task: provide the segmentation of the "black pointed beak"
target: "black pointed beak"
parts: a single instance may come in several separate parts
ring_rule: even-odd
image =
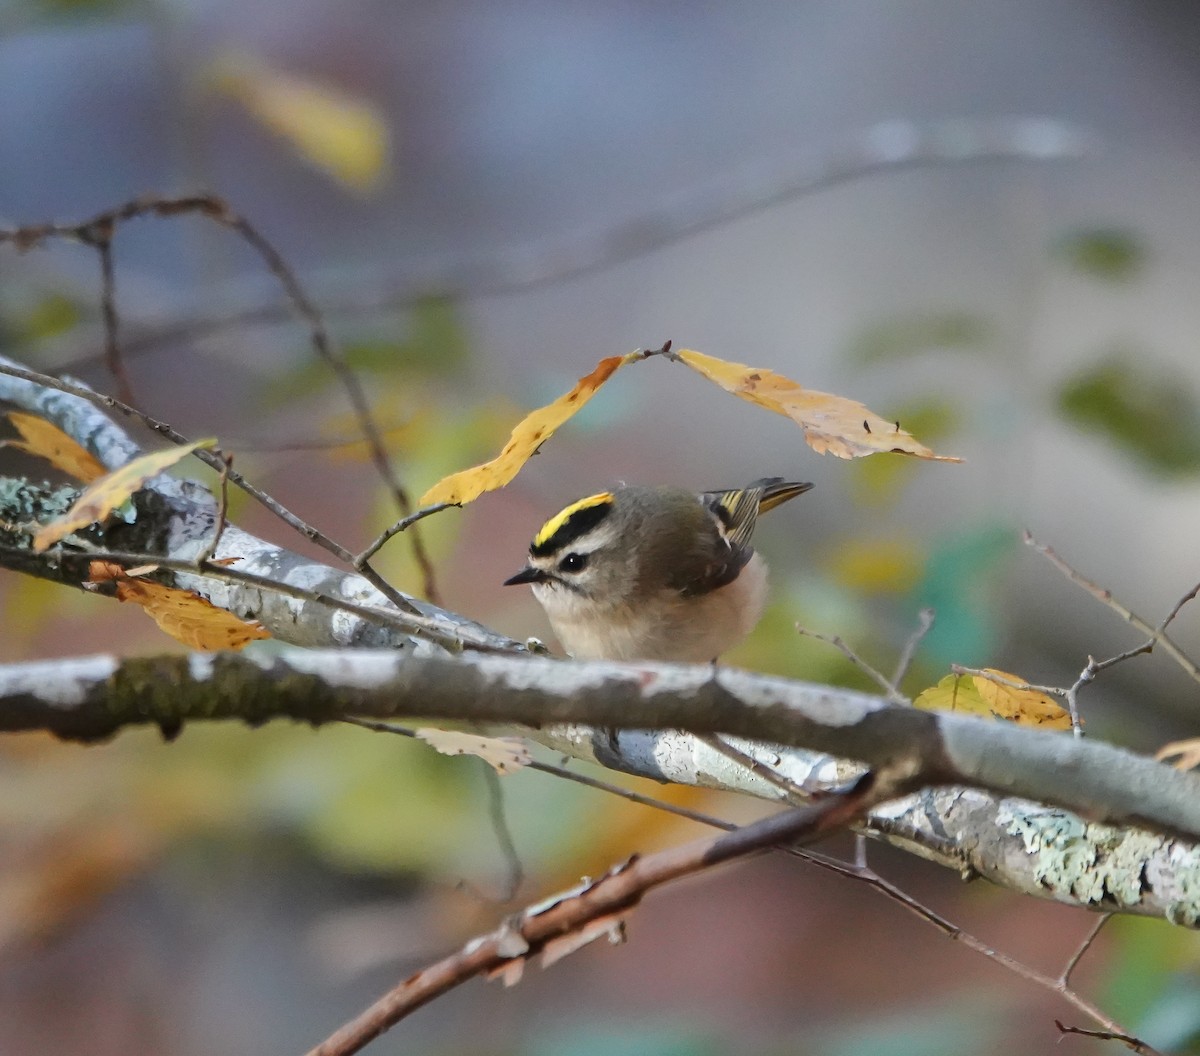
[[[547,581],[550,577],[547,573],[540,569],[530,566],[526,566],[514,575],[504,581],[503,585],[513,585],[539,583]]]

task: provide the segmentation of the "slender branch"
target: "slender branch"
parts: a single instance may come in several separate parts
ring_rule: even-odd
[[[418,1008],[476,975],[501,972],[512,979],[527,961],[539,953],[553,959],[601,935],[620,942],[623,918],[650,890],[775,846],[807,842],[851,824],[874,804],[898,792],[904,784],[887,776],[866,775],[850,790],[809,807],[782,812],[747,827],[706,837],[676,848],[628,860],[594,882],[524,910],[491,933],[471,940],[454,954],[414,974],[309,1052],[308,1056],[350,1056]]]
[[[1052,547],[1039,543],[1027,529],[1023,535],[1024,543],[1044,556],[1069,580],[1082,588],[1113,611],[1127,623],[1148,636],[1151,647],[1158,644],[1196,681],[1200,683],[1200,668],[1165,632],[1182,607],[1200,592],[1200,584],[1181,597],[1159,627],[1155,628],[1116,599],[1111,591],[1099,586],[1069,565]]]
[[[922,123],[891,119],[858,132],[814,164],[809,157],[795,157],[768,171],[750,167],[707,187],[690,187],[654,208],[619,221],[580,231],[546,242],[422,263],[380,283],[375,272],[352,276],[350,294],[322,299],[327,312],[355,315],[410,304],[436,291],[445,296],[475,298],[519,293],[598,271],[771,207],[882,173],[1013,160],[1040,164],[1084,158],[1092,152],[1091,136],[1078,125],[1039,117],[960,119]],[[174,341],[196,339],[239,326],[280,323],[290,318],[290,311],[275,304],[254,304],[216,318],[209,314],[144,328],[125,342],[126,355]]]
[[[828,636],[821,633],[809,630],[797,624],[795,629],[800,635],[821,641],[837,649],[852,664],[861,670],[880,686],[887,698],[895,703],[908,703],[909,699],[901,693],[894,681],[889,679],[855,652],[840,636]]]
[[[899,693],[899,688],[907,674],[918,649],[921,643],[933,627],[935,620],[935,611],[931,608],[923,608],[918,615],[918,626],[906,642],[897,661],[896,668],[889,682]]]

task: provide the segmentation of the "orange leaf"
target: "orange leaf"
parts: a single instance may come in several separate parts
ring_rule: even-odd
[[[139,604],[165,633],[193,649],[212,651],[221,650],[240,650],[253,640],[270,638],[270,634],[256,622],[245,621],[194,593],[131,576],[121,567],[109,562],[95,561],[90,564],[90,583],[115,582],[115,592],[119,601]]]
[[[211,447],[216,443],[216,439],[205,439],[187,445],[145,455],[96,480],[85,489],[66,513],[42,526],[34,536],[33,549],[38,553],[73,532],[105,519],[148,481],[199,448]]]
[[[525,463],[554,432],[588,402],[594,393],[622,366],[646,357],[640,350],[621,356],[609,357],[602,360],[591,373],[581,378],[571,390],[553,402],[530,413],[514,428],[507,443],[496,458],[483,464],[449,475],[430,488],[420,499],[421,507],[445,503],[460,505],[470,502],[483,493],[503,486],[513,479]]]
[[[1200,765],[1200,738],[1191,738],[1167,743],[1154,754],[1157,761],[1165,761],[1177,757],[1171,765],[1179,770],[1190,770]]]
[[[528,747],[523,739],[518,737],[486,737],[476,734],[432,728],[420,728],[416,730],[417,736],[443,755],[457,755],[470,754],[481,758],[501,774],[515,772],[532,762]]]
[[[727,361],[692,350],[685,349],[670,354],[728,392],[791,419],[802,428],[807,443],[816,451],[847,459],[882,452],[896,452],[939,461],[958,462],[958,458],[936,455],[893,422],[887,421],[870,411],[861,403],[842,397],[804,388],[790,379],[769,370]]]
[[[11,447],[48,461],[57,469],[84,483],[89,483],[105,475],[106,469],[95,457],[74,440],[48,421],[37,416],[15,411],[8,414],[7,418],[20,434],[21,440],[7,440],[0,442],[0,447]]]

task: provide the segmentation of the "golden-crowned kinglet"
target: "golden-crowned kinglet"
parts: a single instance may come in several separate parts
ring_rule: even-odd
[[[563,647],[576,658],[645,659],[701,662],[711,660],[749,634],[761,616],[766,601],[766,565],[750,546],[757,515],[809,490],[813,485],[765,477],[743,489],[697,494],[681,488],[623,486],[579,500],[547,520],[532,541],[527,565],[504,583],[531,585]]]

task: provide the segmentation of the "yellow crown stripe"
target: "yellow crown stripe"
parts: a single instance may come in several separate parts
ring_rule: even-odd
[[[544,524],[533,540],[533,546],[541,546],[547,543],[562,527],[572,515],[584,509],[613,502],[613,494],[609,492],[602,492],[582,499],[568,506],[555,515]]]

